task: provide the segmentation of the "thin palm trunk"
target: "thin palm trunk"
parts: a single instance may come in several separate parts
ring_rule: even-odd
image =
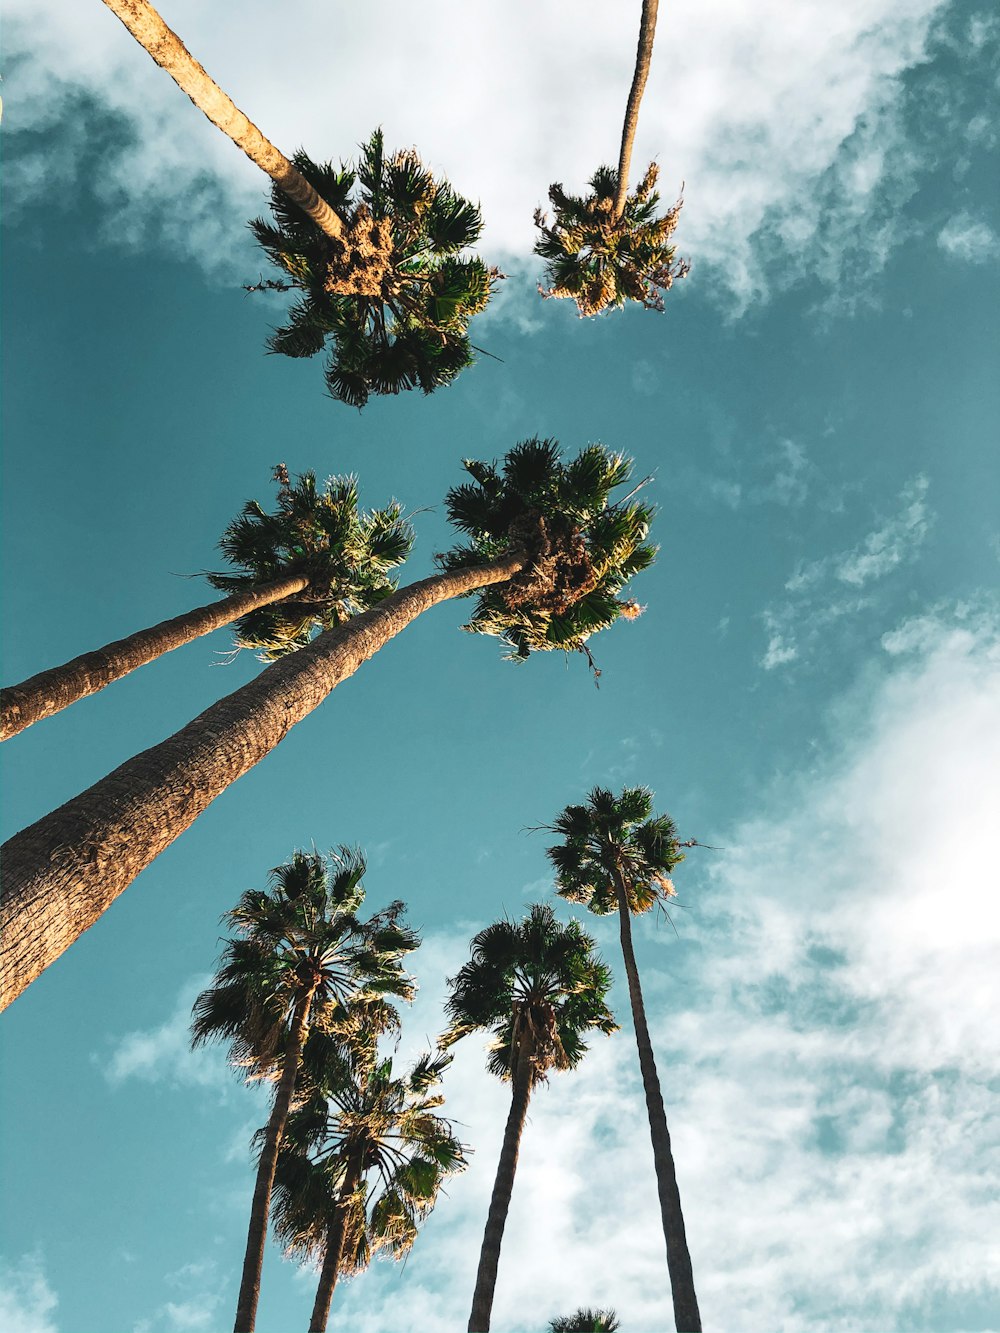
[[[663,1099],[655,1065],[632,942],[631,920],[624,880],[620,867],[614,870],[620,922],[620,934],[651,1136],[662,1224],[664,1234],[677,1333],[701,1333],[701,1323]]]
[[[309,1333],[326,1333],[331,1303],[338,1276],[344,1245],[349,1202],[358,1187],[364,1164],[359,1160],[353,1160],[350,1164],[340,1193],[336,1210],[328,1231],[324,1257],[309,1327]]]
[[[483,1240],[468,1329],[468,1333],[488,1333],[489,1329],[502,1239],[510,1203],[520,1144],[531,1092],[531,1072],[530,1053],[525,1042],[519,1055],[512,1083],[512,1100],[508,1117]]]
[[[619,158],[617,191],[614,203],[614,215],[617,220],[623,215],[628,190],[628,184],[631,159],[637,127],[639,107],[648,77],[652,55],[658,6],[658,0],[643,0],[641,20],[634,73],[626,110]]]
[[[191,55],[178,36],[164,22],[156,10],[144,0],[105,0],[106,4],[157,64],[167,72],[202,113],[235,143],[297,205],[332,239],[342,241],[345,236],[344,223],[291,163],[238,108]]]
[[[96,784],[10,839],[4,846],[0,898],[0,1008],[5,1007],[96,920],[158,854],[173,842],[220,793],[268,754],[297,723],[321,703],[331,691],[417,617],[434,605],[485,586],[508,580],[523,567],[527,558],[523,552],[477,566],[450,571],[412,584],[267,668],[254,680],[213,705],[172,737],[130,759]]]
[[[254,1333],[267,1228],[269,1208],[279,1149],[283,1136],[296,1083],[304,1041],[307,1032],[310,1010],[316,987],[315,981],[296,1003],[280,1080],[267,1126],[254,1189],[243,1269],[233,1333]]]
[[[60,666],[46,670],[2,691],[0,706],[0,740],[7,739],[39,721],[94,693],[158,657],[228,624],[253,611],[293,595],[309,585],[306,578],[296,576],[263,584],[249,592],[237,594],[162,622],[75,658]]]

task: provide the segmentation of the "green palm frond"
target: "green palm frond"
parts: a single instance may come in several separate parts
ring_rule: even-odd
[[[619,597],[629,579],[651,563],[657,551],[647,540],[654,509],[630,497],[613,503],[611,493],[631,477],[631,459],[593,444],[565,464],[554,440],[534,438],[520,442],[509,451],[499,468],[494,464],[465,459],[464,466],[472,480],[450,489],[445,501],[451,523],[472,540],[436,557],[442,569],[456,569],[484,562],[519,548],[527,553],[526,567],[509,582],[476,591],[476,608],[466,630],[498,636],[510,649],[512,659],[523,660],[533,651],[582,651],[587,638],[622,617],[633,618],[641,609],[633,599]]]

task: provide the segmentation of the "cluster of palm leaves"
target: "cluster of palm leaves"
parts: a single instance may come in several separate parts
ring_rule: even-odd
[[[361,147],[357,167],[318,164],[301,151],[292,157],[295,167],[342,219],[347,230],[343,240],[331,240],[276,184],[272,190],[272,224],[259,217],[250,222],[251,231],[269,258],[282,269],[300,296],[288,312],[288,323],[274,332],[267,343],[271,351],[294,357],[310,357],[330,347],[325,378],[331,396],[352,406],[363,407],[371,394],[393,394],[416,387],[427,393],[452,381],[473,359],[468,333],[469,320],[486,306],[500,272],[464,252],[477,241],[483,225],[479,209],[431,174],[412,149],[387,154],[380,129]]]

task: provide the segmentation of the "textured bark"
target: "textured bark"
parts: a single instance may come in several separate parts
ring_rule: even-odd
[[[0,887],[0,1008],[6,1006],[97,919],[144,868],[180,835],[223,790],[257,763],[340,683],[425,610],[440,602],[487,585],[505,581],[523,567],[526,557],[519,553],[487,564],[443,573],[403,588],[346,624],[319,635],[311,644],[272,664],[254,680],[213,705],[175,735],[131,759],[90,788],[10,839],[4,846]]]
[[[308,579],[295,577],[263,584],[250,592],[237,594],[170,619],[75,658],[61,666],[43,671],[16,685],[3,690],[0,699],[0,740],[7,739],[35,723],[96,692],[163,654],[235,621],[252,611],[288,597],[308,586]]]
[[[247,1242],[233,1333],[254,1333],[270,1204],[279,1149],[283,1137],[297,1078],[302,1050],[308,1027],[310,1010],[316,987],[315,981],[296,1004],[281,1076],[266,1129],[253,1195]]]
[[[617,191],[614,203],[614,217],[619,220],[624,212],[632,152],[637,128],[639,107],[650,69],[659,0],[643,0],[641,20],[634,73],[626,110],[619,158]]]
[[[290,162],[235,105],[188,51],[177,35],[164,22],[156,10],[144,0],[104,0],[107,5],[156,63],[168,73],[196,106],[259,167],[333,240],[343,241],[346,231],[344,223]]]
[[[701,1333],[701,1324],[680,1198],[663,1100],[652,1051],[631,935],[631,916],[622,872],[616,868],[615,875],[620,925],[620,934],[650,1129],[662,1224],[666,1246],[675,1322],[677,1333]]]
[[[523,1043],[512,1082],[512,1100],[507,1122],[484,1235],[467,1333],[489,1333],[492,1308],[501,1246],[519,1153],[519,1148],[531,1092],[531,1064],[528,1043]]]
[[[309,1327],[309,1333],[326,1333],[331,1303],[338,1276],[344,1245],[347,1214],[350,1199],[357,1189],[360,1182],[362,1171],[362,1161],[356,1160],[350,1163],[340,1194],[338,1207],[328,1230],[325,1252]]]

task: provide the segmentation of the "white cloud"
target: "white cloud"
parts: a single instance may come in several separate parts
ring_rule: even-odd
[[[225,1069],[225,1053],[218,1045],[212,1045],[191,1049],[191,1015],[194,998],[212,980],[208,973],[194,977],[183,987],[174,1010],[168,1019],[157,1027],[129,1032],[115,1038],[109,1050],[91,1055],[93,1062],[99,1065],[110,1084],[116,1085],[130,1078],[152,1083],[167,1083],[174,1086],[198,1086],[225,1089],[231,1080]]]
[[[1000,239],[994,231],[985,221],[975,218],[963,211],[950,218],[938,235],[938,244],[950,257],[970,263],[983,263],[1000,255]]]
[[[678,247],[742,306],[803,275],[817,276],[843,295],[878,269],[901,234],[899,217],[919,163],[903,125],[901,76],[925,59],[931,27],[945,0],[847,0],[833,8],[819,0],[768,0],[749,8],[729,0],[685,0],[661,15],[657,48],[639,127],[635,170],[657,155],[666,198],[688,182]],[[417,143],[427,160],[485,208],[490,250],[525,257],[533,243],[532,213],[554,178],[579,189],[601,161],[614,161],[634,51],[636,11],[598,6],[583,24],[568,24],[557,0],[524,0],[465,8],[459,24],[445,0],[410,7],[383,0],[352,8],[299,0],[286,21],[310,40],[285,43],[268,40],[274,13],[262,0],[247,0],[237,25],[225,9],[174,0],[164,16],[237,102],[286,152],[303,142],[315,155],[346,156],[380,122],[392,144]],[[58,126],[57,171],[27,144],[8,146],[7,197],[49,186],[54,173],[68,196],[75,190],[74,171],[86,172],[108,209],[106,235],[137,243],[151,233],[230,280],[255,266],[240,220],[260,210],[261,183],[254,168],[203,119],[106,10],[45,0],[11,0],[7,13],[8,76],[6,133]],[[116,132],[87,129],[88,104],[124,118]]]
[[[854,545],[842,551],[800,565],[784,584],[788,598],[765,609],[761,616],[767,637],[767,646],[759,664],[767,671],[803,658],[829,627],[876,604],[874,595],[860,590],[883,579],[897,568],[916,559],[933,523],[933,516],[927,500],[929,480],[920,473],[903,486],[896,514],[886,519]],[[845,586],[853,591],[845,595],[841,589]]]
[[[769,792],[758,815],[731,832],[702,892],[691,886],[697,865],[686,865],[677,885],[691,906],[678,940],[640,930],[640,957],[706,1327],[801,1333],[805,1331],[966,1327],[962,1311],[1000,1302],[1000,1203],[992,1186],[1000,1161],[1000,1131],[991,1086],[1000,1058],[993,999],[1000,921],[995,894],[993,829],[1000,800],[1000,634],[996,617],[961,607],[955,617],[929,614],[888,635],[882,662],[834,713],[839,739],[814,771]],[[622,1036],[597,1040],[577,1074],[555,1076],[532,1100],[502,1252],[493,1327],[525,1329],[584,1302],[613,1305],[634,1333],[669,1327],[669,1303],[643,1103],[621,986]],[[455,1181],[418,1242],[403,1282],[388,1281],[380,1266],[338,1295],[331,1327],[361,1333],[407,1326],[445,1333],[465,1319],[507,1105],[507,1091],[484,1073],[478,1043],[468,1039],[447,1082],[448,1108],[477,1150],[468,1173]],[[429,944],[441,974],[462,962],[467,934],[461,928]],[[616,971],[615,923],[597,926]]]
[[[214,1329],[219,1327],[218,1309],[222,1301],[221,1287],[223,1283],[214,1260],[204,1260],[187,1264],[165,1276],[164,1282],[181,1293],[179,1299],[166,1301],[150,1316],[139,1320],[133,1327],[133,1333],[186,1333],[190,1331]]]
[[[48,1283],[40,1256],[36,1253],[22,1256],[18,1262],[0,1261],[0,1328],[6,1333],[56,1333],[57,1325],[51,1317],[58,1304],[57,1298]]]

